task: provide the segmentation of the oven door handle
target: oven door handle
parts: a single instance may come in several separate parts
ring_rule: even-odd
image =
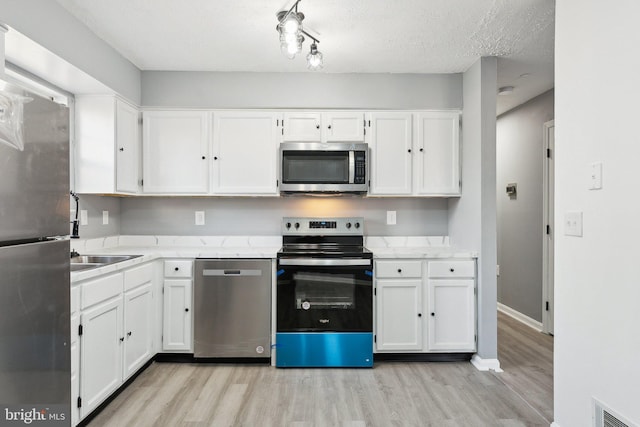
[[[371,266],[371,259],[351,259],[315,258],[283,258],[278,260],[279,265],[294,266]]]

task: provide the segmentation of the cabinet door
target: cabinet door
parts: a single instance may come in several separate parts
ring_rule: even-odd
[[[134,373],[141,367],[152,357],[153,315],[153,301],[152,282],[148,283],[124,294],[124,366],[123,378],[126,380],[130,375]]]
[[[371,162],[370,166],[371,186],[369,191],[370,195],[392,195],[411,194],[412,190],[412,113],[373,113],[369,114],[370,131],[367,137],[371,152]]]
[[[317,142],[321,141],[321,113],[292,112],[283,113],[283,127],[282,140],[285,141],[300,142],[304,141]]]
[[[192,280],[165,280],[164,285],[164,304],[163,327],[163,350],[169,351],[178,350],[192,350],[192,316],[191,312],[192,304]]]
[[[82,418],[92,411],[114,391],[122,384],[122,347],[124,339],[122,332],[122,300],[120,296],[111,300],[84,311],[81,316],[81,321],[83,328],[83,334],[81,338],[81,360],[80,375],[82,403]]]
[[[75,192],[89,194],[93,193],[110,194],[115,192],[115,174],[116,162],[114,130],[116,126],[115,121],[114,96],[105,96],[80,95],[75,98],[75,128]]]
[[[213,147],[212,192],[222,194],[277,194],[277,171],[278,131],[277,121],[281,120],[278,113],[250,112],[215,112],[213,120]]]
[[[199,111],[155,111],[143,113],[143,189],[145,193],[183,193],[192,194],[207,193],[209,178],[209,165],[208,150],[209,146],[208,113]]]
[[[401,351],[422,349],[422,280],[384,280],[377,280],[376,285],[377,304],[376,311],[376,350],[388,350]]]
[[[322,130],[322,142],[364,142],[364,114],[361,112],[328,112],[322,114],[322,120],[321,124]]]
[[[429,280],[428,286],[429,292],[428,308],[429,312],[428,347],[429,351],[475,351],[475,305],[474,280]]]
[[[415,192],[419,195],[460,195],[459,127],[460,129],[459,112],[436,111],[416,114],[417,137],[414,143]]]
[[[118,192],[133,193],[138,193],[139,147],[139,124],[138,119],[139,113],[137,109],[119,100],[116,100],[116,184],[116,189]]]

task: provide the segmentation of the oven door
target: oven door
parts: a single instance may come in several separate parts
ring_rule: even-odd
[[[372,332],[373,317],[372,312],[372,261],[367,259],[280,258],[278,262],[277,281],[277,332]]]

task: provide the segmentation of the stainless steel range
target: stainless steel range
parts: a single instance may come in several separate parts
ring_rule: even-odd
[[[373,366],[372,253],[363,247],[364,218],[282,218],[283,247],[277,256],[277,280],[276,367],[369,367]]]

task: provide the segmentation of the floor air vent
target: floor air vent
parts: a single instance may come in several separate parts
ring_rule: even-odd
[[[594,427],[639,427],[629,422],[619,415],[617,414],[601,402],[593,398],[594,404]]]

